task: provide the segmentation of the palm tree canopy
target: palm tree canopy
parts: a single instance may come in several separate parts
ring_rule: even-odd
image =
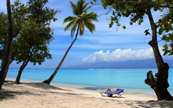
[[[86,4],[84,0],[80,0],[76,3],[78,4],[74,4],[74,3],[70,1],[73,11],[74,16],[69,16],[65,18],[63,23],[70,22],[65,26],[64,31],[65,31],[70,28],[71,28],[71,35],[73,36],[76,30],[76,28],[79,28],[80,32],[81,37],[82,36],[84,32],[84,27],[85,27],[91,32],[93,32],[95,29],[95,25],[91,22],[93,21],[97,21],[97,14],[93,12],[89,13],[86,12],[91,8],[87,2]]]

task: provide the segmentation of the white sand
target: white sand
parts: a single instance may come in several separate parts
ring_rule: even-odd
[[[0,108],[173,108],[173,102],[171,101],[166,101],[156,102],[156,97],[154,96],[150,96],[142,94],[130,94],[122,93],[123,98],[114,97],[110,98],[110,97],[102,97],[98,91],[91,91],[72,88],[64,87],[58,87],[45,84],[41,83],[33,83],[25,82],[21,84],[18,85],[14,84],[14,82],[10,80],[4,84],[2,92],[1,90],[0,93]]]

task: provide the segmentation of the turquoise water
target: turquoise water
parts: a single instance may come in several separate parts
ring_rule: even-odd
[[[123,88],[127,91],[125,92],[135,92],[137,93],[146,92],[146,94],[154,94],[153,90],[147,85],[143,82],[146,78],[146,73],[151,70],[155,73],[157,72],[157,69],[116,69],[114,70],[59,70],[59,71],[56,76],[53,80],[52,83],[58,85],[66,85],[80,88],[84,89],[95,90],[104,90],[108,88],[108,87],[113,89],[118,88]],[[29,80],[39,82],[41,82],[49,77],[54,71],[54,69],[25,69],[22,74],[21,80]],[[170,85],[170,87],[168,88],[172,95],[173,91],[173,69],[170,69],[169,72],[169,76],[168,80]],[[9,71],[7,75],[7,78],[10,78],[15,79],[17,75],[18,71],[18,69],[9,69]]]

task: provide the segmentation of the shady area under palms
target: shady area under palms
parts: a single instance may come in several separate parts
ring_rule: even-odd
[[[74,43],[77,39],[79,32],[81,36],[84,34],[85,26],[91,33],[92,31],[92,34],[95,29],[95,25],[91,22],[93,21],[97,21],[97,17],[96,13],[92,12],[91,13],[87,13],[87,12],[91,7],[87,2],[86,4],[84,0],[79,0],[76,4],[70,1],[73,11],[74,16],[69,16],[64,19],[64,23],[69,22],[64,29],[64,31],[69,30],[67,29],[71,28],[71,36],[72,36],[76,33],[74,40],[72,42],[65,53],[59,64],[56,68],[54,72],[47,80],[43,81],[43,83],[45,83],[50,84],[54,77],[57,73],[66,57],[69,51],[73,45]]]

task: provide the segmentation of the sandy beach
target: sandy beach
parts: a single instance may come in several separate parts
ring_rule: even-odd
[[[22,82],[22,84],[17,85],[11,80],[6,80],[8,81],[4,83],[2,92],[1,90],[0,93],[0,108],[173,108],[173,102],[171,101],[161,101],[157,102],[156,100],[157,100],[155,96],[151,96],[143,94],[127,94],[126,92],[122,93],[122,97],[121,98],[116,96],[112,97],[105,97],[100,95],[99,91],[95,91],[85,90],[67,87],[57,86],[53,85],[49,85],[41,83],[27,82]]]

